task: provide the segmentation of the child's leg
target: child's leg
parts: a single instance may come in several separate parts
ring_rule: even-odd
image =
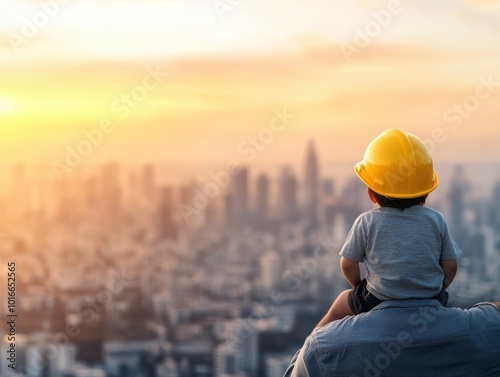
[[[354,314],[349,307],[348,302],[348,296],[351,290],[345,290],[338,296],[332,305],[327,313],[323,318],[316,326],[316,328],[323,326],[333,321],[342,319],[347,316]]]

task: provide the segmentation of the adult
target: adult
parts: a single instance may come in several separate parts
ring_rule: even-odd
[[[328,323],[329,316],[334,317],[330,311],[307,339],[304,345],[295,355],[285,373],[285,377],[380,377],[384,376],[397,377],[456,377],[463,376],[500,377],[500,302],[492,303],[480,303],[469,309],[445,308],[435,299],[386,300],[369,312],[354,316],[350,316]]]

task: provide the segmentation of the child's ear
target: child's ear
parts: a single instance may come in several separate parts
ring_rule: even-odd
[[[376,204],[377,202],[377,200],[375,196],[373,191],[369,188],[367,188],[367,193],[371,201]]]

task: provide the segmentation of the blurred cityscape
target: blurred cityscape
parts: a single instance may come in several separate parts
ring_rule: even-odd
[[[3,276],[7,276],[7,261],[15,261],[17,266],[16,312],[18,316],[16,340],[17,366],[15,373],[9,368],[7,326],[3,327],[0,366],[0,376],[59,377],[224,377],[281,377],[290,360],[340,291],[349,287],[340,271],[338,252],[351,225],[358,215],[372,206],[366,195],[364,186],[354,175],[340,188],[335,177],[322,176],[313,141],[304,147],[303,167],[284,166],[277,177],[253,171],[247,166],[232,166],[209,175],[210,180],[178,186],[159,184],[157,166],[149,163],[136,170],[113,162],[84,174],[71,173],[59,181],[50,179],[51,167],[16,165],[12,170],[8,193],[0,198],[0,248]],[[453,235],[463,251],[458,274],[450,289],[450,306],[469,307],[475,303],[500,298],[500,181],[494,184],[489,195],[478,198],[473,192],[465,166],[456,166],[449,181],[442,181],[439,192],[430,196],[428,204],[445,214]],[[0,291],[1,313],[7,319],[7,289]]]

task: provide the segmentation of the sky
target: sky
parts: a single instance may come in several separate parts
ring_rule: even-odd
[[[250,163],[300,163],[303,159],[308,139],[314,139],[322,161],[358,162],[367,144],[384,129],[396,127],[416,134],[426,141],[436,161],[500,161],[498,150],[500,138],[500,0],[428,1],[329,1],[169,0],[125,1],[95,0],[20,0],[0,3],[0,158],[3,164],[41,161],[76,168],[110,160],[130,162],[157,161],[191,164],[226,163],[234,159]]]

